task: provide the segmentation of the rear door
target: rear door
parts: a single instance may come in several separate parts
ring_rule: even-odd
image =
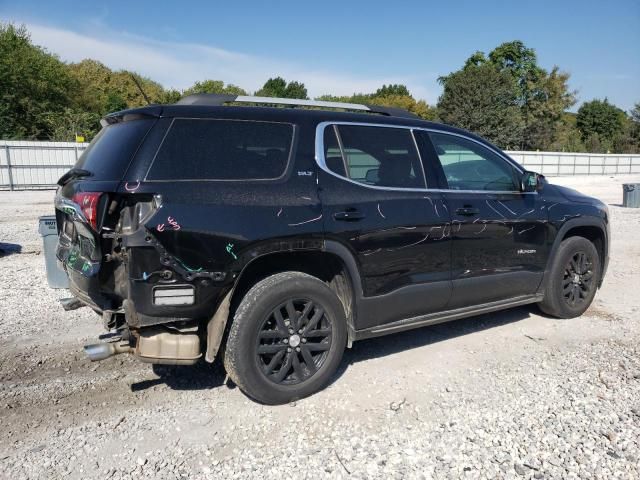
[[[349,248],[359,264],[364,297],[356,327],[361,329],[440,310],[446,305],[451,291],[450,274],[450,219],[440,193],[427,191],[427,183],[436,181],[430,171],[425,174],[411,129],[386,125],[335,123],[325,123],[318,127],[317,158],[320,165],[319,182],[327,240],[336,240]]]
[[[452,273],[453,293],[447,309],[471,306],[535,293],[541,280],[547,254],[546,237],[546,212],[537,192],[521,192],[518,180],[520,173],[514,166],[495,151],[472,138],[450,133],[430,131],[420,133],[428,149],[426,154],[434,161],[434,168],[441,169],[444,195],[452,216]]]

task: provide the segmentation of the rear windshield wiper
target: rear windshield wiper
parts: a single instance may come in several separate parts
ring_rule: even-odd
[[[60,178],[57,183],[58,185],[63,186],[69,181],[75,178],[85,177],[94,175],[90,171],[83,169],[73,167]]]

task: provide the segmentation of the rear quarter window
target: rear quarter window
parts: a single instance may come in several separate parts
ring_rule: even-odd
[[[87,170],[93,174],[86,180],[104,180],[109,181],[122,179],[133,156],[147,133],[154,123],[156,119],[140,119],[117,123],[104,127],[93,140],[77,161],[75,167]]]
[[[176,118],[172,123],[159,149],[147,175],[147,180],[155,181],[176,180],[259,180],[276,179],[282,177],[286,170],[291,152],[294,126],[286,123],[255,121],[207,119],[186,119]]]

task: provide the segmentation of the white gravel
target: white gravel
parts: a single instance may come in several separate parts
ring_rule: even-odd
[[[622,183],[640,182],[638,177],[582,177],[551,179],[599,197],[610,204],[613,235],[612,257],[607,278],[591,309],[581,318],[562,321],[540,316],[535,307],[519,308],[358,343],[346,354],[340,372],[327,390],[291,405],[271,407],[255,404],[226,382],[220,366],[152,368],[123,355],[93,364],[84,358],[81,346],[101,333],[100,319],[87,308],[65,313],[56,301],[66,293],[47,288],[36,217],[52,212],[52,192],[0,192],[0,248],[10,252],[0,260],[0,478],[274,478],[640,478],[640,304],[636,287],[640,284],[640,209],[621,208]]]

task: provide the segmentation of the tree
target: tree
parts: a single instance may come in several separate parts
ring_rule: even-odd
[[[508,73],[497,69],[491,63],[482,63],[478,65],[470,65],[441,79],[444,89],[438,103],[438,112],[440,119],[446,123],[466,129],[484,137],[504,148],[512,148],[519,145],[523,126],[522,116],[517,102],[518,88],[512,76]]]
[[[523,42],[516,40],[504,43],[493,49],[487,56],[478,50],[467,59],[462,69],[463,71],[484,66],[493,67],[498,71],[511,77],[515,87],[513,91],[513,103],[519,107],[519,112],[522,119],[521,138],[513,146],[523,150],[546,149],[556,142],[563,113],[575,103],[575,92],[570,91],[568,85],[569,75],[554,67],[549,73],[537,64],[537,57],[534,49],[526,47]],[[438,78],[444,86],[452,74]]]
[[[232,84],[225,85],[223,81],[217,80],[205,80],[201,82],[195,82],[193,86],[181,92],[183,96],[200,93],[221,94],[243,95],[247,95],[247,93],[244,89]]]
[[[70,93],[74,83],[65,66],[59,59],[42,48],[32,44],[29,34],[24,26],[16,27],[11,24],[0,24],[0,138],[20,138],[47,139],[50,133],[50,126],[47,120],[47,115],[63,112],[70,103]]]
[[[281,77],[276,77],[274,78],[269,78],[265,83],[262,88],[254,94],[257,96],[287,98],[302,99],[308,99],[307,89],[303,83],[295,81],[288,82]]]
[[[521,149],[538,150],[546,150],[556,141],[561,129],[565,111],[575,103],[575,93],[569,90],[568,84],[569,74],[559,71],[558,67],[554,67],[549,73],[543,70],[536,75],[535,79],[530,81],[526,89],[527,93],[526,103],[521,106],[524,125],[523,136],[521,144]]]
[[[391,97],[389,96],[403,97],[403,96],[407,97],[411,96],[408,89],[405,85],[399,84],[390,84],[388,85],[383,85],[381,88],[377,89],[373,96],[376,97]]]
[[[585,152],[586,150],[579,131],[576,126],[576,114],[568,112],[563,113],[559,123],[556,128],[555,137],[551,143],[545,147],[545,150],[551,151],[572,152]]]
[[[77,134],[81,135],[88,139],[94,135],[100,118],[99,114],[92,112],[78,111],[67,107],[61,112],[50,113],[45,116],[50,130],[49,139],[53,141],[74,141]]]
[[[640,150],[640,102],[638,102],[630,112],[630,133],[635,142],[636,147],[636,151]]]
[[[603,100],[593,100],[589,102],[585,102],[578,110],[576,121],[577,127],[580,131],[582,137],[585,142],[592,137],[597,136],[598,143],[600,143],[608,149],[612,148],[615,139],[624,132],[626,119],[626,115],[623,110],[609,103],[606,98]]]
[[[152,103],[165,103],[167,94],[161,85],[133,72],[125,71],[113,71],[103,64],[95,60],[85,59],[78,63],[69,64],[67,68],[75,83],[71,106],[75,110],[80,113],[92,113],[95,120],[91,129],[85,133],[89,140],[100,128],[99,119],[108,113],[112,112],[146,105],[147,101],[133,79],[134,76],[149,99]],[[64,116],[68,120],[70,115],[67,111]],[[66,120],[61,117],[60,121],[64,124]],[[49,125],[54,125],[51,120],[49,118]],[[79,114],[75,118],[84,118]]]
[[[416,100],[411,94],[405,85],[385,85],[377,89],[375,93],[355,93],[350,96],[344,96],[324,95],[316,98],[316,100],[346,103],[369,104],[399,108],[404,109],[426,120],[434,120],[437,116],[436,109],[430,106],[423,100]]]

